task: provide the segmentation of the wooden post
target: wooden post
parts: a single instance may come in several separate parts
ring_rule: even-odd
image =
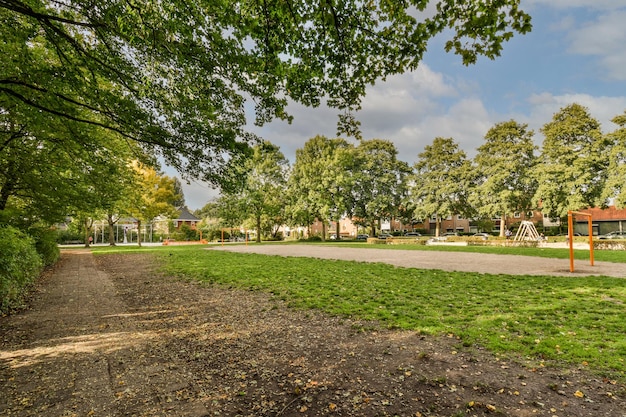
[[[574,261],[573,240],[573,215],[572,211],[568,211],[568,239],[569,243],[570,265],[570,272],[574,272]]]
[[[588,220],[589,249],[590,253],[590,265],[594,266],[593,239],[593,233],[592,218],[591,214],[587,213],[578,212],[572,211],[568,211],[568,237],[569,241],[570,261],[570,272],[574,272],[574,263],[573,240],[573,215],[575,214],[587,216]]]

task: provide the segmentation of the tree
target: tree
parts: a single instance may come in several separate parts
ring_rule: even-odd
[[[626,110],[624,114],[616,116],[611,121],[620,127],[610,134],[608,139],[613,145],[608,159],[609,163],[607,171],[607,177],[604,189],[602,195],[602,202],[608,202],[612,201],[616,207],[621,208],[626,207]]]
[[[375,235],[377,222],[384,218],[390,219],[396,216],[406,193],[406,177],[410,171],[407,164],[397,159],[397,150],[392,142],[379,139],[362,141],[356,149],[357,161],[354,165],[354,176],[351,194],[353,204],[351,212],[355,218],[355,223],[371,227],[371,235]]]
[[[158,216],[162,215],[170,217],[175,214],[177,208],[173,204],[180,200],[181,196],[176,193],[174,179],[158,172],[153,167],[147,166],[136,161],[133,165],[137,178],[135,183],[137,187],[130,199],[129,210],[128,214],[136,218],[137,222],[138,238],[138,245],[141,246],[141,228],[142,222],[150,223]]]
[[[0,49],[3,59],[0,68],[0,109],[15,108],[32,120],[31,131],[45,131],[45,117],[79,130],[82,125],[101,127],[142,145],[147,152],[159,157],[188,176],[199,176],[218,185],[232,155],[242,151],[255,137],[246,131],[245,102],[248,96],[255,105],[256,125],[277,118],[291,120],[285,109],[289,99],[314,107],[327,97],[326,104],[340,110],[339,128],[355,134],[356,123],[351,112],[358,109],[367,86],[390,75],[416,69],[432,37],[445,31],[450,37],[444,48],[461,56],[464,64],[474,63],[480,54],[494,59],[513,34],[531,31],[530,16],[519,8],[520,0],[441,0],[434,9],[424,13],[429,0],[404,3],[347,1],[312,2],[301,0],[281,2],[202,0],[191,2],[175,0],[165,2],[101,0],[55,2],[49,1],[1,0],[0,5]],[[58,136],[61,142],[97,143],[96,136]]]
[[[123,183],[132,177],[128,164],[131,158],[148,159],[136,144],[120,140],[118,136],[104,129],[86,125],[75,131],[73,126],[39,115],[38,117],[49,122],[45,130],[31,130],[31,126],[37,128],[42,127],[15,108],[0,110],[0,212],[4,221],[13,223],[17,221],[40,222],[48,225],[64,220],[69,216],[90,218],[98,210],[107,211],[122,198]],[[79,138],[97,136],[97,143],[82,143]],[[65,136],[75,137],[76,141],[65,142],[59,139]]]
[[[290,204],[290,210],[292,214],[305,221],[310,225],[315,217],[323,222],[322,239],[325,240],[325,226],[327,221],[332,219],[337,221],[346,213],[350,185],[350,166],[347,166],[353,147],[343,138],[330,139],[320,135],[308,140],[303,148],[296,150],[296,157],[289,182],[289,193],[292,197]]]
[[[436,216],[436,226],[435,237],[440,235],[440,218],[459,213],[466,213],[468,206],[466,199],[470,186],[467,175],[471,171],[470,162],[466,159],[466,155],[452,138],[446,138],[436,137],[431,145],[426,146],[423,152],[418,155],[418,160],[414,166],[414,172],[410,182],[410,197],[415,207],[415,216],[419,218],[429,218],[434,215]]]
[[[553,218],[564,218],[570,210],[580,210],[600,203],[606,177],[610,147],[607,137],[602,135],[599,122],[590,116],[586,108],[578,104],[572,104],[563,108],[553,116],[553,120],[543,126],[542,131],[545,137],[536,173],[539,184],[536,195],[537,200],[541,201],[543,212]]]
[[[278,147],[268,142],[263,142],[253,148],[252,158],[244,160],[242,164],[231,167],[236,171],[235,177],[239,177],[244,179],[243,183],[240,188],[227,194],[228,198],[241,208],[246,217],[253,219],[257,233],[256,240],[260,243],[263,230],[276,231],[284,220],[285,193],[287,180],[288,162],[280,151]],[[268,227],[263,228],[263,222]]]
[[[477,208],[478,213],[489,218],[500,215],[500,237],[505,235],[505,220],[507,216],[515,212],[525,212],[536,206],[533,200],[537,186],[537,180],[533,173],[536,165],[535,146],[533,142],[533,130],[528,130],[528,125],[511,121],[499,123],[490,129],[485,136],[485,143],[478,148],[478,152],[474,159],[476,165],[477,185],[472,194],[473,206]]]

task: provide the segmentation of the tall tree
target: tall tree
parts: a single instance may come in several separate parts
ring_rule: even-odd
[[[316,218],[323,222],[322,239],[325,239],[325,226],[328,220],[337,220],[346,213],[348,200],[350,175],[350,170],[346,165],[350,159],[350,153],[353,148],[346,140],[341,138],[331,139],[321,136],[317,136],[308,140],[303,148],[296,150],[296,157],[290,178],[291,212],[297,213],[301,219],[311,220]]]
[[[382,78],[417,68],[431,38],[443,32],[450,37],[444,48],[461,56],[464,64],[474,63],[479,55],[496,58],[504,45],[515,33],[527,33],[531,28],[529,15],[519,8],[520,0],[442,0],[425,13],[430,1],[394,2],[331,1],[315,2],[300,0],[272,3],[250,0],[234,2],[221,0],[171,1],[70,0],[63,2],[44,0],[1,0],[0,5],[0,54],[0,108],[18,107],[33,119],[42,114],[69,124],[99,126],[142,144],[151,153],[190,176],[201,175],[207,180],[218,183],[231,154],[239,152],[254,137],[246,132],[245,101],[248,97],[255,103],[257,125],[276,118],[291,119],[285,110],[289,99],[315,107],[326,97],[326,104],[340,110],[339,127],[353,133],[356,125],[351,112],[358,109],[367,86]],[[63,141],[93,141],[95,137],[63,137]],[[37,130],[46,129],[40,118]]]
[[[351,196],[353,201],[351,213],[355,218],[355,222],[371,229],[371,235],[375,235],[378,222],[382,219],[392,219],[399,214],[398,210],[406,196],[406,177],[410,171],[408,164],[397,159],[397,150],[394,144],[388,140],[374,139],[372,140],[362,141],[356,149],[356,162],[354,166],[354,176]]]
[[[82,212],[89,216],[94,210],[103,209],[120,198],[120,185],[129,175],[127,165],[131,157],[147,159],[136,145],[120,140],[118,136],[100,128],[85,126],[78,130],[73,126],[39,115],[49,123],[46,130],[31,130],[31,126],[41,127],[26,115],[13,108],[0,113],[0,212],[4,212],[7,219],[30,219],[50,224],[64,220],[66,216]],[[97,142],[81,142],[82,137],[97,136]],[[69,135],[77,140],[67,142],[60,139]],[[20,214],[6,215],[7,210]]]
[[[535,154],[536,147],[533,141],[534,132],[528,129],[528,125],[518,123],[513,120],[499,123],[490,129],[485,136],[485,143],[478,148],[478,152],[474,159],[477,177],[477,185],[472,194],[472,205],[477,208],[478,213],[489,218],[500,216],[500,236],[505,236],[505,220],[507,216],[517,212],[525,212],[537,206],[533,199],[537,186],[537,180],[534,174],[537,158]]]
[[[609,157],[609,164],[607,172],[607,178],[602,196],[602,201],[607,203],[612,202],[617,207],[622,208],[626,206],[626,110],[624,114],[616,116],[611,121],[620,127],[609,135],[608,141],[613,144]]]
[[[459,213],[464,213],[467,209],[467,194],[469,190],[468,174],[471,170],[470,163],[467,159],[466,155],[452,138],[436,137],[431,145],[427,145],[422,153],[418,154],[418,160],[414,166],[414,172],[410,180],[410,191],[411,199],[415,207],[415,217],[428,219],[432,216],[436,216],[436,225],[435,236],[440,236],[440,223],[442,218]]]
[[[545,137],[536,173],[539,184],[535,198],[541,201],[543,212],[553,218],[564,218],[570,210],[578,210],[596,205],[600,200],[605,181],[608,164],[608,153],[610,149],[608,138],[602,134],[599,122],[591,116],[586,108],[578,104],[572,104],[563,108],[553,116],[553,120],[542,127],[542,131]]]
[[[281,225],[284,220],[284,210],[288,168],[288,162],[280,151],[278,147],[268,142],[264,142],[254,147],[252,157],[243,161],[243,165],[236,165],[232,167],[238,172],[237,176],[245,179],[240,188],[229,194],[239,205],[247,216],[253,220],[257,233],[256,239],[259,243],[264,229],[271,231],[278,230],[277,225]],[[264,228],[264,222],[268,227]]]
[[[138,244],[141,247],[141,231],[142,223],[149,224],[158,216],[171,216],[175,214],[177,207],[173,204],[181,198],[176,192],[174,179],[168,176],[162,174],[152,167],[137,162],[133,165],[137,178],[135,182],[136,186],[129,203],[129,214],[137,220]]]

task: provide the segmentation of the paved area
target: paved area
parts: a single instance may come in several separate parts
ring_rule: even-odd
[[[570,272],[570,266],[569,259],[558,259],[512,255],[483,254],[462,252],[377,249],[373,247],[352,248],[337,246],[313,245],[267,244],[251,244],[247,245],[228,245],[211,247],[211,250],[224,250],[228,251],[283,256],[310,257],[328,259],[350,260],[364,262],[380,262],[402,267],[485,273],[495,274],[518,275],[584,276],[608,276],[622,278],[626,277],[626,263],[594,262],[594,266],[590,266],[589,261],[575,260],[574,272]]]

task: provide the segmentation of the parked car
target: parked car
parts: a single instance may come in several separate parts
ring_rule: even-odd
[[[416,232],[408,232],[403,235],[406,237],[418,237],[423,236],[420,233]]]
[[[612,231],[612,232],[602,235],[598,236],[598,239],[626,239],[626,232],[622,231]]]
[[[474,237],[483,238],[481,239],[486,240],[491,236],[487,233],[477,233],[472,236]]]
[[[358,234],[356,238],[358,240],[367,240],[369,237],[369,235],[367,234]]]
[[[377,236],[378,239],[386,239],[392,237],[392,235],[391,234],[383,233],[382,233]]]

